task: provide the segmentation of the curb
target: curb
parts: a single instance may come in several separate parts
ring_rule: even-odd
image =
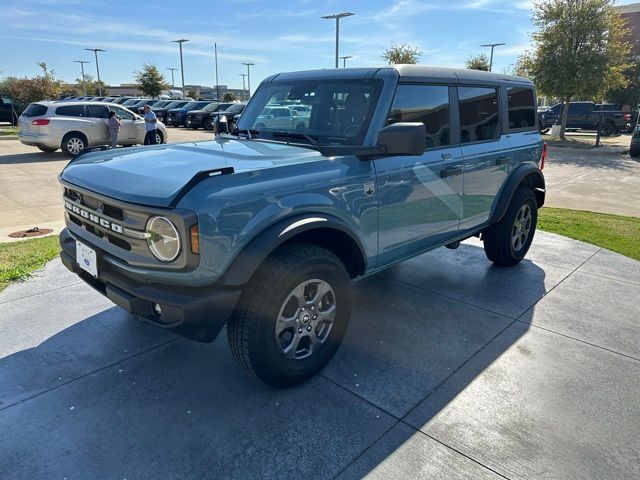
[[[4,136],[0,136],[0,141],[5,140],[18,140],[18,135],[8,135]]]

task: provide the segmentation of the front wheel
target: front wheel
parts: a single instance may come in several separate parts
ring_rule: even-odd
[[[501,220],[487,229],[483,234],[484,246],[485,253],[489,260],[498,265],[505,266],[515,265],[521,261],[529,250],[535,233],[537,222],[537,202],[533,191],[529,188],[522,186],[517,189],[505,214]]]
[[[349,276],[342,262],[330,251],[314,245],[295,243],[282,247],[268,257],[247,286],[227,326],[228,340],[233,356],[247,372],[256,374],[259,379],[273,387],[288,387],[299,383],[318,373],[334,355],[345,333],[349,321],[351,304]]]

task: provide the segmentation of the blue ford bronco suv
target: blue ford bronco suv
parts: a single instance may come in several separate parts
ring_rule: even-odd
[[[67,228],[61,233],[62,260],[66,267],[122,308],[162,328],[201,341],[213,341],[225,325],[232,354],[244,368],[272,386],[291,386],[317,373],[334,355],[347,329],[351,309],[350,281],[371,275],[399,262],[441,246],[456,248],[462,240],[479,235],[489,260],[503,266],[514,265],[525,257],[534,236],[538,210],[545,200],[545,183],[542,171],[547,151],[538,131],[534,85],[528,79],[484,72],[410,65],[388,67],[323,70],[276,74],[262,81],[233,131],[206,142],[161,145],[83,154],[61,171]],[[258,125],[265,111],[277,108],[309,107],[304,129],[291,124]]]

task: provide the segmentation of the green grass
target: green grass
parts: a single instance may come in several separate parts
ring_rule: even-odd
[[[640,261],[640,218],[555,208],[544,207],[539,211],[538,228],[542,230],[558,234],[605,248]]]
[[[0,128],[0,136],[18,135],[18,127],[9,126],[3,127],[5,126],[1,127]]]
[[[58,242],[58,236],[51,236],[49,237],[39,238],[10,243],[0,244],[0,291],[13,282],[24,280],[29,277],[32,272],[44,266],[44,264],[57,256],[60,250]]]

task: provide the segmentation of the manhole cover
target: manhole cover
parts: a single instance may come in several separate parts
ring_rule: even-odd
[[[27,238],[40,236],[48,234],[54,230],[45,228],[41,229],[37,227],[33,227],[33,228],[16,232],[9,234],[9,237],[14,238]]]

